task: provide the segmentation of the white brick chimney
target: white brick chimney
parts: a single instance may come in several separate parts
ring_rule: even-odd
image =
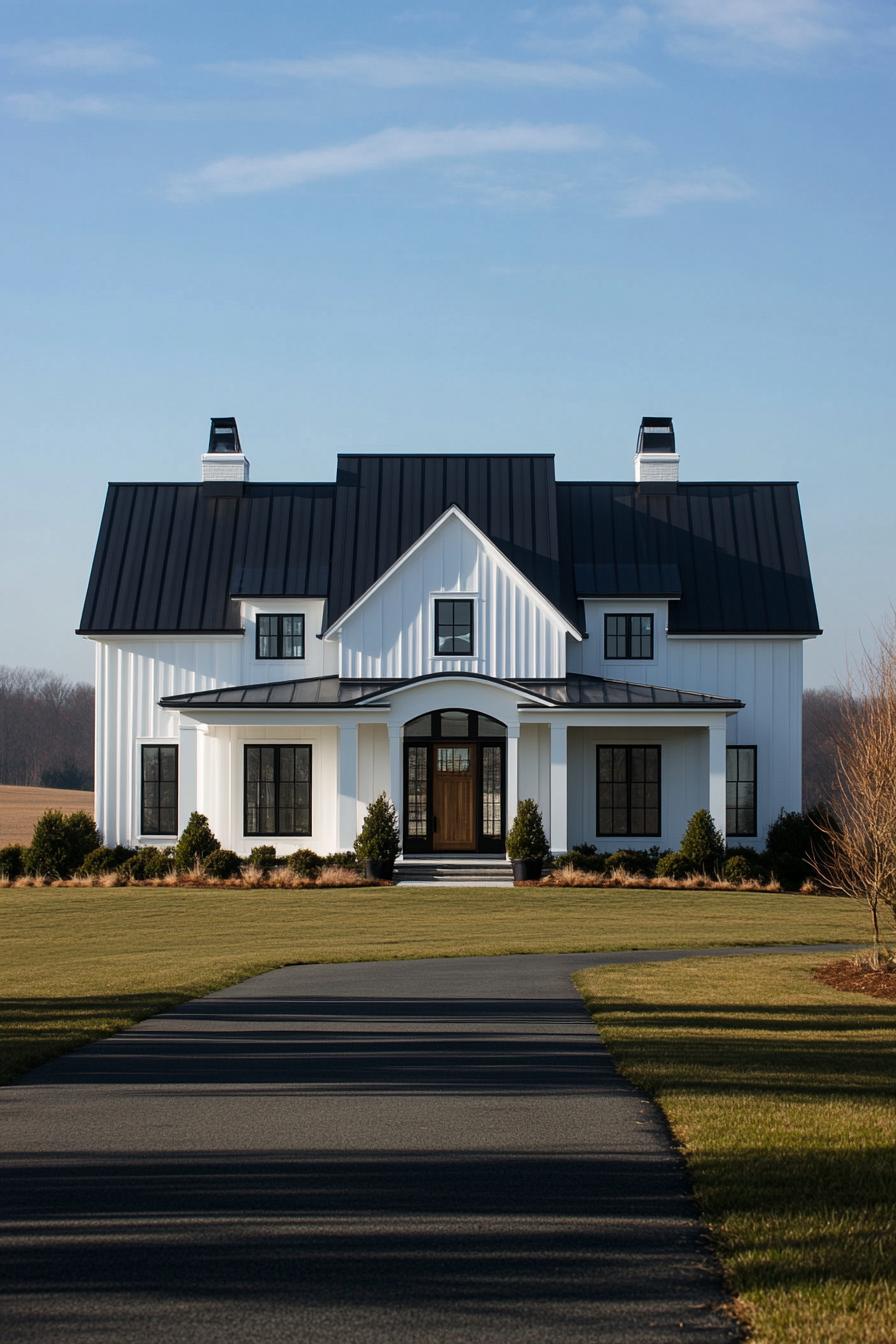
[[[679,480],[679,456],[675,448],[675,436],[671,417],[643,417],[641,423],[634,462],[636,483],[654,482],[675,483]]]
[[[201,458],[203,482],[246,482],[249,478],[250,463],[241,449],[236,419],[232,417],[212,417],[208,450]]]

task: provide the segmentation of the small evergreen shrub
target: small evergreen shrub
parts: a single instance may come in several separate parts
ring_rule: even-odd
[[[656,876],[678,881],[684,880],[693,875],[694,867],[691,861],[680,851],[670,851],[660,856],[656,865]]]
[[[358,861],[385,864],[394,863],[400,850],[400,837],[397,817],[394,806],[385,793],[381,794],[369,804],[363,824],[354,846]]]
[[[186,871],[193,867],[197,862],[204,863],[213,852],[220,848],[220,844],[212,832],[207,818],[202,814],[193,811],[174,849],[174,860],[177,871]]]
[[[798,891],[804,882],[817,879],[817,867],[824,868],[830,842],[820,829],[820,824],[832,822],[831,816],[816,807],[804,813],[796,811],[788,812],[783,810],[767,831],[765,858],[769,868],[784,889]]]
[[[219,847],[210,854],[204,861],[204,871],[208,877],[216,879],[229,879],[239,875],[243,861],[234,851]]]
[[[289,858],[288,865],[291,871],[299,877],[314,880],[319,876],[325,861],[313,850],[305,848],[296,850]]]
[[[277,854],[274,845],[256,845],[251,851],[248,860],[249,864],[268,872],[277,865]]]
[[[544,829],[541,811],[533,799],[521,799],[518,805],[516,816],[508,833],[506,843],[508,856],[512,860],[543,860],[550,851]]]
[[[358,865],[357,857],[353,849],[345,851],[339,851],[323,856],[321,860],[322,867],[342,868],[352,870],[356,870]]]
[[[687,826],[680,847],[680,852],[691,862],[693,871],[709,875],[717,873],[724,859],[725,851],[724,841],[708,810],[700,809],[693,814]]]
[[[747,866],[747,876],[748,880],[766,881],[770,875],[768,866],[763,856],[755,848],[748,846],[727,846],[725,863],[734,858],[741,858]]]
[[[606,856],[598,852],[595,846],[585,843],[575,846],[569,851],[556,857],[554,864],[556,869],[571,867],[581,872],[602,874],[606,869]]]
[[[606,856],[605,863],[605,871],[611,871],[616,868],[620,868],[629,875],[654,876],[656,872],[658,853],[650,850],[619,849]]]
[[[100,846],[90,852],[86,857],[80,867],[79,872],[86,876],[96,876],[119,869],[134,855],[135,851],[124,846],[116,846],[112,848]]]
[[[746,858],[740,854],[727,857],[722,866],[721,876],[724,881],[734,886],[749,880],[753,877],[750,866]]]
[[[83,811],[66,814],[56,810],[48,810],[37,820],[28,852],[27,867],[30,873],[65,879],[70,877],[80,868],[88,854],[102,845],[102,838],[92,817]]]
[[[8,880],[13,881],[22,876],[26,868],[26,851],[24,846],[17,844],[10,844],[0,848],[0,875]]]
[[[137,849],[133,856],[122,865],[121,870],[122,875],[133,881],[144,881],[162,878],[172,871],[174,864],[174,848],[170,846],[161,847],[146,846]]]

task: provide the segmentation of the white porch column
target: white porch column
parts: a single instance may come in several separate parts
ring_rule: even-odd
[[[567,848],[568,813],[567,794],[567,724],[552,721],[550,725],[550,803],[549,836],[550,846],[553,853],[564,853]]]
[[[181,715],[179,727],[178,756],[178,831],[182,832],[188,821],[191,813],[199,810],[200,726]]]
[[[403,823],[402,819],[403,799],[403,730],[401,725],[390,725],[388,726],[389,742],[389,764],[390,798],[395,808],[399,825],[399,833],[403,838]]]
[[[509,830],[515,819],[519,798],[519,725],[508,725],[506,743],[506,786],[505,790],[506,810],[506,830]]]
[[[338,733],[337,833],[339,850],[347,850],[353,848],[358,832],[358,730],[356,724],[339,724]]]
[[[709,751],[709,798],[708,809],[722,837],[726,839],[726,757],[727,735],[726,719],[721,717],[717,722],[711,722],[708,729]]]

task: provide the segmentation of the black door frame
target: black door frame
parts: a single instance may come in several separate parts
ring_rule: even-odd
[[[402,840],[404,854],[444,854],[450,851],[437,851],[433,850],[434,826],[433,789],[435,747],[476,745],[476,776],[474,800],[476,835],[475,849],[463,854],[504,853],[506,849],[506,770],[507,766],[506,737],[478,733],[478,714],[474,711],[454,711],[468,713],[471,731],[464,736],[442,735],[439,731],[439,713],[450,712],[450,706],[440,711],[434,711],[430,716],[430,733],[406,737],[403,744],[402,813]],[[408,784],[410,751],[417,748],[425,748],[427,765],[426,780],[426,835],[413,837],[408,834]],[[486,836],[483,832],[483,784],[485,747],[496,747],[500,753],[501,829],[499,836]]]

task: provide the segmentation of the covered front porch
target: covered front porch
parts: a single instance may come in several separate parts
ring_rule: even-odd
[[[180,715],[179,817],[182,826],[192,810],[204,811],[222,843],[242,854],[265,842],[285,854],[301,846],[327,853],[352,848],[369,801],[385,791],[398,811],[404,855],[504,854],[507,830],[521,797],[533,797],[540,806],[553,854],[585,841],[608,851],[621,847],[677,847],[690,814],[705,806],[725,835],[727,717],[741,707],[738,701],[579,676],[551,683],[510,682],[458,672],[393,683],[353,683],[331,679],[193,693],[162,702]]]

